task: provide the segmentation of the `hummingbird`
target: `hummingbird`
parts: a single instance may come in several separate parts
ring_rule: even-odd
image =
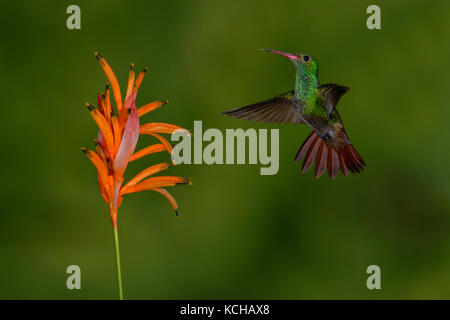
[[[260,122],[306,124],[314,130],[305,140],[298,151],[294,159],[295,163],[304,158],[301,169],[303,173],[309,170],[315,161],[314,176],[318,179],[327,168],[329,176],[334,179],[340,170],[345,177],[350,173],[360,173],[366,165],[364,161],[353,146],[345,131],[342,119],[336,108],[341,96],[348,92],[349,88],[335,83],[319,85],[319,68],[317,60],[311,55],[307,53],[293,54],[271,49],[260,49],[265,51],[281,55],[289,59],[295,68],[296,76],[295,89],[267,100],[246,106],[226,111],[222,113],[232,117]]]

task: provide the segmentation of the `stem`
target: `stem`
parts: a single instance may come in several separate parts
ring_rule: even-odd
[[[115,249],[116,265],[117,273],[117,277],[119,293],[119,300],[123,300],[122,278],[121,275],[121,267],[120,258],[119,245],[118,230],[117,225],[114,225],[113,228],[114,239]]]

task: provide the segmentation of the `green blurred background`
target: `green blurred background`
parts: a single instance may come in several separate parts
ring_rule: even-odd
[[[125,298],[132,299],[177,299],[218,298],[253,299],[399,298],[430,299],[450,298],[450,185],[449,78],[450,2],[446,1],[255,1],[11,1],[2,4],[0,12],[2,46],[0,63],[4,121],[1,126],[2,152],[2,177],[0,227],[0,299],[117,299],[112,232],[106,205],[99,193],[94,168],[80,151],[80,146],[90,146],[98,131],[83,103],[94,102],[107,81],[93,54],[99,50],[115,70],[121,85],[125,85],[130,61],[138,68],[151,67],[138,95],[138,106],[156,99],[170,99],[171,104],[144,117],[143,122],[164,121],[192,129],[194,120],[203,120],[203,128],[280,128],[280,170],[276,176],[259,176],[259,165],[183,165],[171,169],[173,174],[193,178],[195,184],[171,189],[180,206],[181,219],[176,219],[168,202],[160,195],[150,191],[127,196],[118,214]],[[271,48],[294,52],[309,52],[319,60],[321,83],[336,82],[352,88],[338,105],[351,139],[369,166],[363,174],[315,180],[311,171],[304,175],[292,159],[311,129],[304,126],[261,124],[225,117],[218,112],[262,100],[293,88],[294,71],[287,59],[255,50],[259,48]],[[382,267],[382,290],[369,291],[366,287],[366,268],[373,263]],[[82,289],[70,291],[66,288],[66,266],[78,264],[82,271]],[[66,7],[72,3],[81,6],[81,31],[71,31],[66,28]],[[366,29],[366,7],[371,4],[380,5],[382,30]],[[167,154],[149,156],[129,165],[128,177],[156,162],[169,159]],[[149,136],[139,140],[138,149],[153,142]]]

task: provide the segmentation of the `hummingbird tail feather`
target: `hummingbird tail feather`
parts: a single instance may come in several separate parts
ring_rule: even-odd
[[[314,175],[317,179],[328,169],[329,176],[333,179],[337,176],[339,169],[346,177],[350,172],[354,173],[358,173],[362,171],[366,165],[364,161],[352,145],[344,131],[342,136],[328,141],[321,139],[314,130],[301,146],[295,157],[294,162],[297,162],[304,157],[304,161],[302,165],[302,172],[308,171],[315,162]]]

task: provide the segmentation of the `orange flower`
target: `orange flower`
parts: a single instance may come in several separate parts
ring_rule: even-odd
[[[174,164],[170,162],[154,165],[144,170],[123,186],[123,175],[128,163],[149,154],[164,151],[172,152],[172,145],[157,133],[172,133],[182,127],[164,123],[148,123],[140,126],[139,117],[164,105],[169,101],[157,101],[149,103],[137,109],[135,102],[138,89],[148,68],[143,69],[135,80],[134,64],[131,64],[124,105],[116,76],[107,62],[99,53],[95,54],[110,83],[117,108],[117,112],[113,109],[110,98],[110,90],[108,84],[104,93],[98,95],[98,101],[99,109],[94,108],[91,104],[87,104],[90,113],[100,130],[96,141],[96,151],[82,149],[97,169],[100,191],[110,210],[113,226],[117,225],[117,209],[120,205],[125,194],[147,190],[153,190],[166,197],[178,215],[178,207],[175,200],[168,191],[162,188],[182,184],[190,184],[192,180],[171,176],[149,177],[170,167]],[[152,145],[135,153],[134,152],[140,134],[146,134],[154,136],[161,143]]]
[[[158,133],[172,133],[176,130],[185,130],[178,126],[164,123],[148,123],[140,126],[139,118],[151,111],[165,105],[168,101],[156,101],[137,108],[135,102],[137,92],[148,68],[143,69],[135,79],[134,64],[131,64],[125,98],[123,103],[121,94],[117,79],[111,68],[104,58],[96,52],[96,56],[111,85],[113,95],[117,110],[113,109],[110,97],[110,90],[108,84],[104,93],[98,95],[98,109],[94,108],[91,104],[87,104],[90,113],[99,128],[98,136],[95,142],[96,147],[94,151],[81,148],[97,169],[97,176],[101,194],[108,205],[116,242],[116,256],[118,260],[117,211],[125,194],[149,190],[155,191],[167,198],[178,217],[178,206],[172,195],[164,188],[181,184],[191,184],[191,180],[174,176],[165,176],[149,177],[171,167],[174,163],[168,162],[154,165],[144,170],[127,183],[123,185],[123,176],[128,163],[147,155],[158,152],[165,151],[172,153],[172,145]],[[146,134],[155,137],[159,142],[134,153],[137,142],[140,134]],[[120,261],[117,261],[118,274],[120,279]],[[122,299],[121,278],[119,284],[120,296]]]

